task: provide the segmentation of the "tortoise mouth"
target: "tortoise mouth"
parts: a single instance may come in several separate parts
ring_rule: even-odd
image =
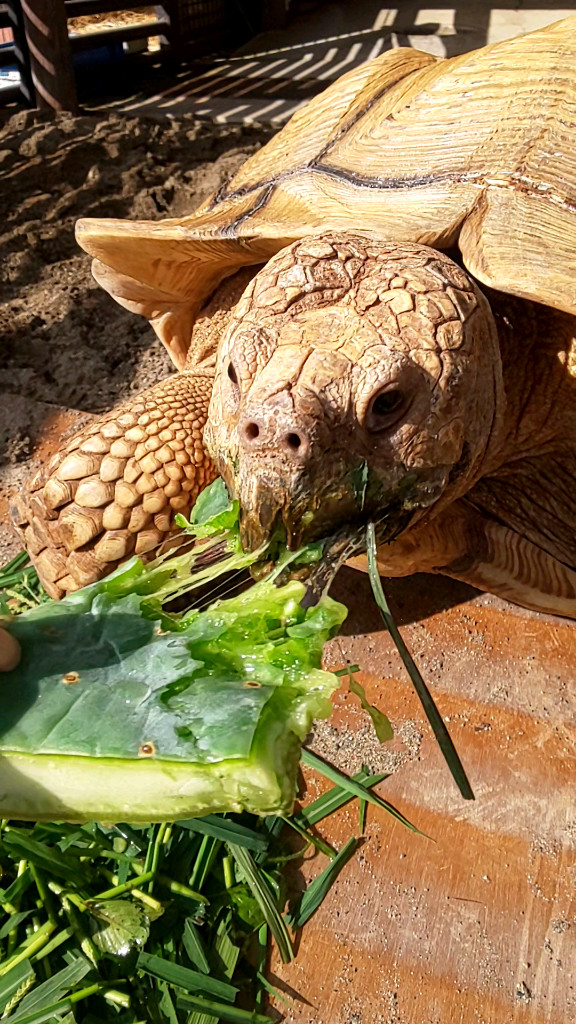
[[[339,569],[351,558],[366,553],[367,545],[367,529],[370,522],[375,522],[378,544],[392,543],[410,524],[413,515],[399,508],[390,508],[378,517],[368,517],[363,521],[343,524],[330,535],[318,539],[316,543],[323,547],[319,558],[294,565],[288,564],[284,572],[278,578],[277,583],[296,578],[306,585],[306,593],[302,603],[304,607],[310,607],[316,604],[329,589]],[[261,563],[255,563],[251,570],[252,574],[258,576],[266,574],[270,570],[272,563],[265,560]],[[278,519],[277,537],[281,542],[286,536]]]
[[[413,474],[407,474],[401,482],[389,487],[382,485],[373,489],[371,494],[363,493],[361,501],[346,476],[327,487],[315,489],[305,477],[291,486],[275,475],[259,473],[240,482],[233,478],[226,480],[230,491],[240,502],[240,538],[245,551],[254,551],[264,547],[274,538],[280,537],[290,551],[296,551],[309,543],[324,542],[327,550],[338,551],[341,544],[345,544],[349,550],[347,557],[362,553],[366,547],[365,535],[368,522],[376,524],[379,543],[391,542],[412,523],[422,505],[428,505],[429,501],[419,501],[417,495],[417,480]]]

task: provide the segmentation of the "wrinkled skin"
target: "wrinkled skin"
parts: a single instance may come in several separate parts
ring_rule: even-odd
[[[240,503],[243,545],[253,550],[267,541],[277,525],[283,524],[291,548],[372,518],[381,523],[381,538],[388,540],[415,523],[433,506],[437,512],[469,489],[491,460],[491,451],[497,448],[503,396],[501,365],[495,325],[486,301],[464,272],[443,254],[410,243],[402,246],[339,236],[302,241],[275,256],[250,284],[232,315],[222,339],[205,440],[218,469]]]

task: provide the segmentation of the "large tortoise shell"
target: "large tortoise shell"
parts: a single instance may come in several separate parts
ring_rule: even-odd
[[[346,74],[296,113],[284,128],[240,169],[232,181],[189,217],[155,222],[84,220],[77,227],[78,242],[95,258],[95,277],[120,303],[148,317],[179,367],[184,365],[196,314],[219,283],[242,266],[264,262],[285,245],[304,236],[328,230],[363,232],[379,238],[422,242],[439,248],[459,246],[465,266],[480,282],[576,314],[576,16],[530,34],[446,60],[411,49],[394,49]]]

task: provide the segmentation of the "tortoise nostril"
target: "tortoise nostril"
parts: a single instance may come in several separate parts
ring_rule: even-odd
[[[258,438],[260,431],[258,424],[254,422],[248,422],[244,427],[244,436],[248,441],[252,441]]]
[[[294,450],[298,450],[302,444],[302,440],[300,436],[296,433],[290,433],[285,436],[285,441],[288,447]]]

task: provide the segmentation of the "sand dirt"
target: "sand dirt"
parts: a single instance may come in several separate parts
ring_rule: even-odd
[[[77,246],[73,225],[80,217],[111,217],[155,220],[190,213],[229,177],[271,135],[271,129],[237,126],[213,126],[186,118],[162,121],[111,114],[101,117],[21,111],[0,126],[0,343],[0,521],[6,523],[6,495],[36,468],[33,452],[51,410],[70,409],[92,414],[105,412],[129,395],[150,386],[173,370],[171,362],[147,321],[120,307],[92,280],[89,257]],[[6,525],[0,532],[0,565],[18,549]]]

